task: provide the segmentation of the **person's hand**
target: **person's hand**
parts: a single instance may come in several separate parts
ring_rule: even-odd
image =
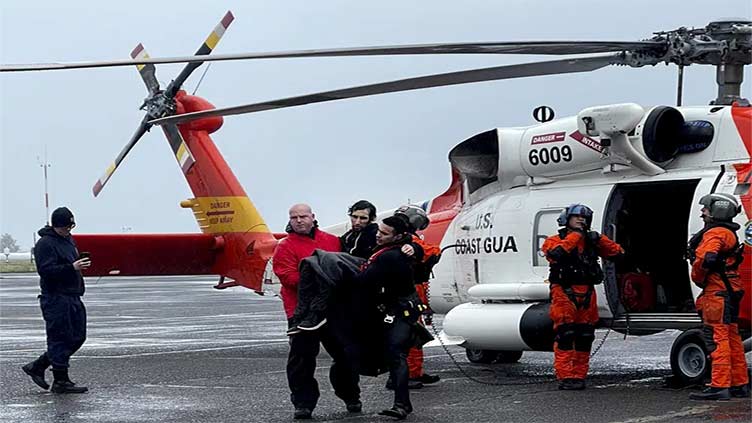
[[[596,231],[588,231],[586,235],[588,240],[589,241],[595,244],[600,240],[601,235]]]
[[[74,269],[78,271],[89,268],[91,264],[90,258],[89,259],[88,257],[77,260],[72,264]]]
[[[432,309],[428,308],[422,314],[423,321],[425,325],[429,326],[433,324],[433,317],[434,313]]]
[[[409,257],[412,257],[415,253],[415,251],[411,244],[406,244],[402,246],[401,251],[401,252]]]
[[[574,232],[577,232],[583,235],[587,234],[586,233],[586,229],[585,231],[584,225],[580,224],[574,224],[576,225],[569,228]]]

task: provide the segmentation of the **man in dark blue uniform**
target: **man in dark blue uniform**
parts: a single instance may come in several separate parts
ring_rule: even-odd
[[[23,371],[39,386],[46,390],[51,388],[45,379],[45,371],[51,364],[54,377],[51,391],[55,393],[83,393],[88,391],[87,387],[75,385],[68,377],[69,359],[82,345],[86,338],[86,311],[81,299],[85,289],[81,270],[89,267],[91,263],[89,257],[81,257],[71,236],[71,231],[75,226],[74,216],[68,208],[61,207],[52,212],[51,225],[40,229],[38,233],[41,237],[34,247],[34,253],[37,270],[40,276],[41,295],[38,296],[46,328],[47,351],[36,360],[22,367]]]

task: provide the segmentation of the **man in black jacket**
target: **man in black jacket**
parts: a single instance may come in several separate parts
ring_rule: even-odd
[[[39,298],[47,335],[47,351],[36,360],[22,367],[23,371],[30,376],[37,385],[46,390],[51,388],[45,379],[45,371],[51,364],[54,377],[51,391],[55,393],[87,393],[87,387],[78,386],[70,380],[68,375],[69,359],[82,345],[86,338],[86,311],[81,299],[85,289],[81,270],[89,267],[91,263],[89,257],[81,257],[71,236],[71,231],[75,226],[74,216],[68,208],[61,207],[52,212],[51,225],[40,229],[38,233],[41,237],[34,247],[34,253],[37,270],[40,276],[41,294]]]
[[[346,252],[354,256],[366,259],[372,254],[376,244],[376,234],[379,226],[374,222],[377,214],[376,207],[368,201],[364,200],[360,200],[352,205],[348,210],[348,212],[351,222],[351,229],[340,237],[342,247],[342,251]]]
[[[395,215],[384,219],[379,225],[376,250],[364,265],[363,269],[355,278],[375,301],[383,316],[385,353],[389,368],[390,378],[394,382],[395,394],[392,408],[383,410],[380,414],[404,420],[412,410],[408,388],[408,369],[406,359],[409,348],[414,345],[416,337],[417,321],[424,308],[415,291],[412,258],[401,252],[401,247],[412,240],[409,231],[409,222],[405,216]]]

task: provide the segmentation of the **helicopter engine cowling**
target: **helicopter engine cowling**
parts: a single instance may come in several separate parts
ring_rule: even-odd
[[[634,168],[645,174],[658,175],[679,154],[700,151],[712,142],[714,128],[710,122],[703,120],[686,120],[680,110],[669,106],[656,106],[645,111],[641,106],[631,103],[586,108],[576,116],[559,119],[533,126],[517,128],[497,128],[475,135],[458,144],[449,154],[449,160],[464,177],[470,194],[489,184],[496,184],[501,189],[508,189],[516,186],[541,184],[591,171],[610,172]]]
[[[553,324],[549,317],[549,303],[465,303],[454,308],[447,313],[443,322],[443,329],[447,335],[462,337],[466,342],[462,345],[468,348],[509,351],[531,350],[538,351],[551,351],[553,347]]]
[[[714,134],[714,126],[706,120],[686,120],[683,114],[678,109],[668,106],[655,106],[649,110],[630,136],[634,140],[636,148],[654,163],[660,166],[665,166],[673,160],[678,154],[695,152],[703,150],[712,142]]]

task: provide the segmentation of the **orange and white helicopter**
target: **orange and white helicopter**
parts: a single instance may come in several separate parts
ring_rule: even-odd
[[[637,335],[672,329],[685,331],[675,340],[671,353],[672,371],[685,382],[698,382],[707,370],[706,351],[697,329],[701,323],[693,303],[700,291],[691,283],[684,255],[689,236],[701,229],[699,198],[710,192],[729,193],[738,197],[744,210],[736,219],[745,229],[738,236],[752,246],[752,106],[739,96],[744,66],[752,63],[752,21],[734,20],[713,22],[703,28],[666,31],[642,42],[562,41],[441,44],[334,49],[208,56],[234,18],[229,11],[194,56],[151,59],[141,45],[132,51],[132,60],[62,64],[1,65],[0,72],[34,71],[136,65],[149,93],[142,107],[147,111],[134,136],[92,189],[96,197],[136,142],[154,125],[161,126],[194,196],[180,204],[194,214],[202,233],[172,234],[75,235],[79,247],[96,257],[86,275],[161,275],[212,274],[220,276],[217,288],[240,285],[261,293],[264,271],[281,234],[272,233],[209,137],[222,126],[224,116],[386,93],[484,81],[592,71],[612,65],[639,67],[663,63],[679,65],[679,105],[683,67],[693,64],[717,67],[718,97],[707,106],[659,106],[647,108],[631,103],[586,107],[575,116],[553,119],[552,111],[544,106],[535,112],[540,124],[526,127],[492,129],[462,141],[448,153],[453,182],[445,192],[422,204],[432,221],[423,234],[427,241],[447,248],[430,281],[430,307],[445,315],[444,332],[459,339],[473,362],[517,361],[524,350],[552,350],[553,333],[548,315],[548,262],[538,253],[544,239],[557,231],[556,217],[573,201],[589,205],[597,214],[592,227],[622,244],[630,259],[619,265],[604,263],[605,282],[597,287],[602,326]],[[421,54],[530,54],[587,56],[430,75],[220,109],[201,98],[187,94],[180,88],[192,71],[207,61],[375,55],[417,55]],[[746,289],[740,321],[745,338],[749,338],[752,309],[752,258],[748,247],[741,270]],[[164,89],[155,78],[155,64],[187,62],[185,69]],[[348,228],[345,223],[325,229],[340,234]]]

